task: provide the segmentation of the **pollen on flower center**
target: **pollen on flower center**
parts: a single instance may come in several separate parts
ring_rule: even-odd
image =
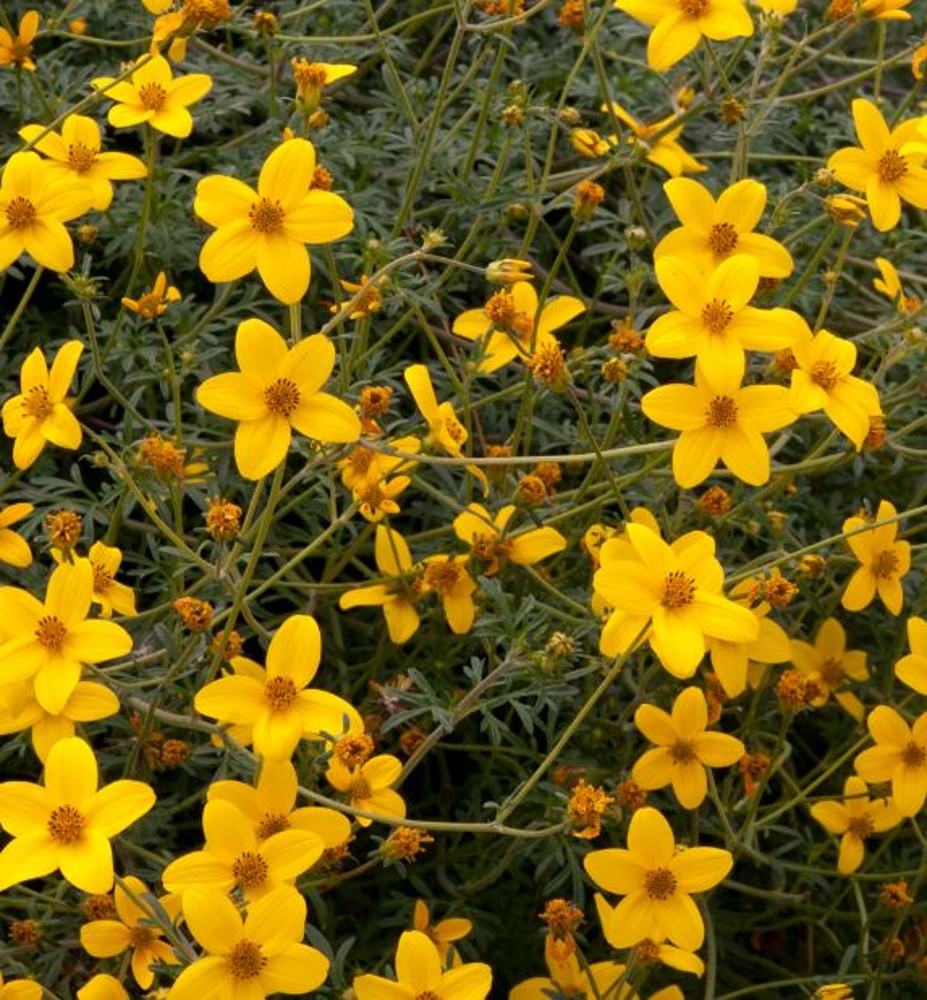
[[[677,887],[677,881],[672,872],[666,868],[658,868],[647,871],[644,876],[644,888],[650,899],[661,901],[669,900],[675,894]]]
[[[898,567],[898,558],[895,552],[891,550],[882,550],[876,556],[872,565],[872,571],[873,575],[880,579],[890,579],[897,573]]]
[[[874,825],[870,816],[866,812],[849,818],[848,825],[848,831],[860,840],[865,840],[873,833]]]
[[[502,330],[511,330],[516,314],[514,299],[510,292],[500,291],[493,294],[485,305],[484,310],[487,317],[495,328]]]
[[[32,225],[37,216],[37,209],[32,201],[22,196],[16,196],[10,200],[5,209],[8,224],[13,229],[23,229]]]
[[[290,822],[286,815],[280,814],[273,814],[265,813],[258,824],[257,831],[258,838],[263,840],[275,834],[290,828]]]
[[[264,698],[272,710],[279,711],[287,709],[297,697],[297,690],[293,681],[285,677],[278,676],[268,679],[264,687]]]
[[[144,947],[151,944],[155,940],[156,936],[152,928],[140,925],[135,925],[129,929],[129,941],[130,947],[135,948]]]
[[[53,840],[60,844],[70,844],[80,839],[86,824],[85,818],[81,812],[71,805],[62,805],[52,810],[47,823],[49,833]]]
[[[441,1000],[440,995],[431,990],[427,990],[423,992],[416,994],[414,1000]]]
[[[913,741],[908,742],[901,752],[901,760],[904,765],[911,767],[922,767],[927,761],[927,749]]]
[[[826,391],[830,391],[837,385],[841,378],[841,376],[834,362],[821,360],[815,363],[812,367],[810,375],[812,381]]]
[[[889,149],[883,154],[878,163],[878,175],[881,180],[888,183],[896,182],[906,174],[908,169],[906,158],[893,149]]]
[[[672,571],[667,576],[664,582],[660,597],[660,602],[665,608],[676,609],[689,605],[693,600],[695,591],[695,583],[688,575],[681,571]]]
[[[96,160],[97,150],[80,143],[75,143],[68,146],[68,163],[77,173],[85,173],[93,167]]]
[[[727,327],[733,318],[734,313],[726,300],[713,299],[704,306],[701,314],[702,324],[713,334],[721,334]]]
[[[24,396],[22,405],[24,414],[40,420],[46,418],[54,408],[47,387],[40,385],[35,385]]]
[[[154,82],[149,82],[138,87],[138,95],[143,106],[147,109],[153,111],[160,111],[167,97],[167,92],[165,88],[159,84]]]
[[[513,543],[488,532],[475,534],[471,539],[471,550],[474,558],[488,564],[485,570],[486,576],[493,576],[497,574],[510,555]]]
[[[92,563],[93,575],[93,589],[98,593],[104,593],[109,589],[113,582],[113,576],[101,565],[96,563]]]
[[[41,645],[50,650],[58,650],[62,645],[67,634],[67,630],[64,624],[55,616],[44,616],[39,620],[34,636]]]
[[[833,658],[828,658],[819,665],[818,670],[822,680],[827,684],[829,688],[835,689],[842,685],[845,679],[845,673],[842,667],[840,660]]]
[[[677,740],[670,748],[670,754],[674,763],[681,764],[690,763],[698,758],[692,741],[684,740]]]
[[[467,435],[466,429],[455,416],[445,416],[443,424],[444,431],[456,444],[461,444],[466,441]]]
[[[242,852],[232,865],[232,872],[238,886],[246,890],[255,888],[263,884],[267,879],[269,872],[268,864],[261,855],[253,852]]]
[[[424,578],[426,585],[441,596],[446,596],[452,593],[461,576],[461,571],[457,564],[449,560],[429,564],[425,569]]]
[[[279,231],[283,226],[285,219],[285,211],[278,201],[272,201],[265,197],[253,205],[249,211],[249,217],[252,229],[264,233],[271,233]]]
[[[264,388],[263,397],[266,405],[271,412],[287,417],[297,408],[300,402],[300,393],[298,387],[291,379],[279,378]]]
[[[716,396],[709,402],[706,417],[709,426],[721,428],[727,428],[737,425],[738,408],[734,400],[727,396]]]
[[[738,242],[738,232],[731,223],[723,222],[712,226],[708,236],[708,244],[713,254],[717,257],[726,257],[734,250]]]
[[[260,945],[247,939],[242,939],[233,946],[228,955],[228,969],[232,979],[245,980],[257,977],[266,963],[266,959],[262,954]]]
[[[371,789],[367,780],[363,776],[359,769],[351,778],[350,791],[351,798],[356,801],[369,799],[371,793]]]
[[[707,10],[709,6],[709,0],[680,0],[680,7],[683,13],[690,17],[698,17],[703,15]]]

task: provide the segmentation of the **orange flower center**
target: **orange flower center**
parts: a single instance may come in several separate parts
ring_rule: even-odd
[[[167,97],[167,92],[165,88],[158,83],[150,82],[142,85],[138,89],[138,94],[143,107],[152,111],[160,111]]]
[[[728,428],[736,425],[738,412],[738,408],[734,400],[727,396],[717,396],[710,401],[706,413],[707,422],[709,426],[721,428]]]
[[[841,375],[834,362],[822,360],[815,363],[812,367],[810,374],[812,381],[826,391],[830,391],[837,385],[841,378]]]
[[[680,0],[680,7],[683,13],[690,17],[700,17],[706,12],[709,6],[709,0]]]
[[[265,700],[273,711],[282,711],[288,709],[297,698],[297,690],[293,681],[289,678],[277,676],[269,679],[264,685],[264,696]]]
[[[72,844],[81,838],[86,824],[85,818],[81,812],[72,806],[68,805],[63,805],[52,810],[47,823],[49,833],[53,840],[60,844]]]
[[[92,563],[93,575],[93,588],[96,593],[104,593],[109,589],[113,582],[113,576],[101,565],[96,563]]]
[[[300,402],[300,393],[298,387],[291,379],[279,378],[266,387],[263,392],[263,398],[268,409],[273,413],[288,417],[298,406]]]
[[[249,211],[249,217],[252,229],[264,233],[271,233],[279,231],[283,226],[285,218],[285,211],[278,200],[272,201],[264,196],[260,201],[252,205]]]
[[[516,314],[516,310],[513,296],[506,291],[500,291],[493,294],[486,304],[484,308],[487,317],[495,328],[501,330],[511,330]]]
[[[32,50],[31,42],[27,42],[17,37],[13,42],[11,48],[11,58],[13,63],[18,66],[22,66],[30,59]]]
[[[738,242],[738,234],[734,226],[726,221],[712,226],[708,236],[708,244],[713,254],[717,257],[726,257],[734,250]]]
[[[416,995],[414,1000],[442,1000],[441,996],[433,991],[427,990]]]
[[[360,801],[369,799],[371,795],[371,789],[368,782],[359,769],[357,772],[352,775],[350,787],[350,794],[352,801]]]
[[[491,533],[478,533],[471,538],[471,550],[474,558],[488,564],[485,570],[486,576],[495,576],[510,556],[512,544],[509,540],[504,540]]]
[[[375,748],[374,742],[371,737],[363,734],[358,736],[345,736],[338,740],[333,750],[334,756],[349,768],[358,767],[368,760]]]
[[[131,948],[143,948],[148,946],[154,942],[157,936],[153,929],[145,926],[135,925],[129,929],[129,943]]]
[[[467,435],[466,429],[455,416],[448,416],[444,418],[443,427],[444,431],[451,440],[457,444],[461,444],[466,441]]]
[[[442,562],[435,562],[428,565],[424,574],[424,579],[427,586],[442,596],[447,596],[451,594],[460,579],[461,570],[452,560],[446,560]]]
[[[361,505],[369,507],[373,511],[379,511],[384,502],[390,499],[383,491],[379,483],[374,483],[367,485],[359,490],[358,495]]]
[[[55,616],[45,616],[39,620],[35,633],[36,640],[48,650],[58,650],[62,645],[67,634],[67,630],[64,624]]]
[[[849,818],[848,825],[848,832],[852,834],[860,840],[865,840],[872,834],[874,827],[871,817],[866,812]]]
[[[41,420],[47,417],[52,411],[54,407],[49,395],[48,389],[44,386],[36,385],[31,388],[25,396],[22,404],[25,415]]]
[[[872,571],[873,575],[880,579],[890,579],[895,575],[898,569],[898,558],[896,554],[893,550],[882,550],[877,555],[872,564]]]
[[[259,823],[257,829],[257,834],[259,839],[263,840],[290,827],[289,819],[284,814],[271,814],[265,813]]]
[[[686,764],[697,760],[697,756],[693,742],[686,740],[677,740],[670,748],[670,754],[674,763],[679,764]]]
[[[818,672],[821,678],[828,687],[832,689],[836,689],[842,685],[846,676],[841,664],[841,661],[835,658],[828,658],[819,665]]]
[[[79,173],[85,173],[93,167],[97,156],[97,150],[80,143],[76,143],[68,146],[68,162],[69,166]]]
[[[923,767],[927,758],[927,749],[923,746],[918,744],[912,740],[908,742],[901,752],[901,760],[903,764],[909,767]]]
[[[701,314],[702,324],[713,334],[722,334],[733,318],[734,313],[726,300],[713,299],[704,306]]]
[[[233,980],[245,980],[257,977],[266,963],[266,958],[262,955],[260,945],[247,939],[242,939],[233,946],[228,955],[228,971]]]
[[[660,953],[660,946],[651,939],[647,938],[635,946],[636,957],[642,964],[653,964],[659,961]]]
[[[672,898],[677,889],[677,881],[671,870],[664,868],[658,868],[647,871],[644,876],[644,889],[651,900],[664,901]]]
[[[349,454],[346,459],[347,463],[354,472],[359,475],[366,473],[374,460],[374,452],[370,449],[363,446],[356,446]]]
[[[907,172],[908,168],[906,158],[893,149],[889,149],[881,157],[878,164],[878,174],[880,179],[887,183],[892,183],[897,181],[903,177]]]
[[[16,196],[10,200],[5,209],[8,225],[14,230],[27,228],[33,224],[37,216],[37,209],[32,201],[22,196]]]
[[[268,864],[261,855],[253,852],[242,852],[232,865],[232,872],[238,886],[245,890],[252,889],[262,885],[267,879],[269,872]]]
[[[671,571],[664,580],[659,602],[665,607],[671,609],[677,609],[688,605],[693,601],[695,590],[695,583],[688,575],[681,571]]]

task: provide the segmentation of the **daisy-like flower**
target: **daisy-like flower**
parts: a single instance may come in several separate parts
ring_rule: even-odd
[[[404,377],[417,407],[428,426],[429,436],[424,443],[426,447],[437,447],[454,457],[460,456],[462,447],[468,438],[468,432],[456,416],[452,403],[445,401],[439,405],[436,397],[428,368],[423,364],[416,364],[404,370]]]
[[[362,763],[350,767],[335,754],[329,762],[325,777],[334,788],[347,795],[349,804],[355,808],[390,817],[405,818],[407,806],[401,796],[390,787],[397,781],[402,770],[402,762],[390,754],[377,755]],[[369,826],[374,820],[358,815],[355,820],[362,826]]]
[[[714,539],[702,532],[690,532],[669,545],[656,532],[642,524],[630,522],[625,528],[625,540],[611,539],[603,545],[601,566],[594,576],[594,588],[613,611],[602,631],[599,650],[608,657],[624,653],[639,635],[645,635],[666,670],[682,679],[692,676],[705,652],[708,637],[720,638],[735,642],[752,642],[757,638],[759,627],[753,612],[722,596],[723,570],[715,555]]]
[[[791,347],[812,336],[807,324],[795,311],[781,308],[761,309],[748,305],[758,286],[760,271],[755,257],[736,253],[720,263],[707,278],[694,264],[680,258],[664,256],[655,262],[655,272],[661,288],[675,309],[658,317],[650,326],[646,335],[646,349],[655,357],[679,359],[695,356],[705,374],[712,378],[741,379],[745,369],[744,350],[773,351]]]
[[[642,411],[655,423],[681,432],[673,450],[673,473],[678,485],[684,488],[694,487],[707,478],[720,461],[737,477],[750,485],[761,485],[770,479],[770,458],[763,434],[788,426],[797,419],[788,389],[781,386],[740,386],[740,375],[733,369],[708,372],[700,360],[696,367],[695,385],[675,384],[660,386],[646,394],[641,401]]]
[[[756,259],[760,276],[782,278],[791,274],[794,266],[790,253],[781,243],[769,236],[753,232],[766,206],[767,194],[765,186],[754,180],[744,179],[726,188],[716,200],[704,185],[687,178],[674,178],[664,183],[664,190],[682,226],[669,232],[653,250],[655,260],[665,257],[682,258],[694,264],[705,273],[709,273],[721,262],[736,254],[742,254]]]
[[[146,783],[132,780],[120,780],[98,789],[98,770],[93,751],[82,739],[73,738],[59,741],[51,750],[45,763],[44,785],[13,781],[0,784],[0,825],[15,838],[0,851],[0,891],[25,880],[45,876],[59,869],[66,880],[79,889],[91,893],[109,892],[114,882],[112,851],[109,841],[150,810],[155,802],[155,793]]]
[[[361,429],[359,418],[347,404],[333,396],[319,391],[331,374],[335,360],[335,347],[323,334],[314,334],[290,349],[278,332],[262,320],[248,319],[239,324],[236,332],[235,351],[240,371],[212,376],[196,390],[196,399],[206,410],[240,422],[235,435],[235,455],[238,469],[245,478],[258,479],[277,468],[287,457],[293,429],[312,439],[328,443],[344,443],[358,440]]]
[[[382,607],[390,639],[395,644],[403,644],[419,629],[420,621],[415,605],[421,593],[418,584],[420,572],[415,569],[408,545],[403,537],[396,531],[383,524],[377,524],[374,553],[377,570],[386,577],[391,578],[395,582],[363,585],[352,589],[341,595],[338,606],[344,611],[356,607],[377,606]]]
[[[338,81],[354,74],[357,70],[357,66],[350,64],[333,64],[310,62],[304,58],[292,58],[291,64],[296,90],[296,102],[298,107],[306,113],[310,114],[320,106],[324,88]]]
[[[872,283],[875,290],[881,293],[894,302],[899,312],[903,315],[913,312],[920,308],[921,300],[915,296],[908,296],[904,290],[897,270],[892,262],[885,258],[876,257],[875,261],[880,273],[880,278],[875,278]]]
[[[659,72],[668,70],[692,51],[704,37],[714,41],[724,41],[739,37],[751,37],[754,32],[754,25],[743,0],[615,0],[615,6],[629,14],[640,22],[653,28],[648,39],[647,60],[649,66]]]
[[[360,443],[343,459],[338,462],[342,482],[347,488],[353,491],[363,484],[374,474],[381,480],[396,472],[405,472],[414,468],[416,461],[377,451]],[[403,453],[418,453],[421,447],[421,441],[412,435],[391,440],[387,443],[390,448]]]
[[[854,765],[859,776],[870,784],[891,781],[894,803],[903,817],[915,816],[921,809],[927,797],[927,713],[921,714],[911,727],[896,710],[886,705],[880,705],[873,709],[867,717],[867,727],[877,745],[864,750],[855,758]]]
[[[423,899],[417,899],[414,905],[413,916],[413,929],[422,933],[429,937],[438,949],[442,966],[446,967],[450,964],[460,964],[459,954],[453,944],[471,934],[473,925],[471,921],[465,918],[445,918],[431,925],[429,907]]]
[[[725,878],[733,866],[732,854],[724,849],[700,847],[677,850],[672,829],[661,813],[652,807],[642,807],[634,812],[630,823],[626,849],[605,849],[587,854],[583,861],[587,874],[602,889],[626,897],[613,909],[596,893],[596,903],[606,940],[615,948],[630,947],[647,938],[660,941],[665,939],[687,951],[696,951],[704,941],[704,923],[690,894],[711,889]]]
[[[303,943],[306,919],[306,902],[300,894],[288,888],[280,888],[249,904],[245,918],[241,917],[232,902],[220,892],[192,889],[184,894],[183,907],[186,926],[206,954],[185,968],[169,991],[170,1000],[200,1000],[208,996],[232,996],[260,1000],[270,994],[307,995],[323,984],[328,974],[329,961],[320,951]]]
[[[609,110],[630,129],[631,135],[628,141],[644,150],[646,160],[660,167],[672,177],[708,171],[708,167],[698,161],[677,141],[683,130],[683,124],[673,128],[677,116],[673,115],[649,125],[639,122],[616,101],[602,106],[603,111]],[[658,133],[660,138],[652,139]]]
[[[878,594],[883,604],[891,614],[898,615],[902,608],[904,597],[901,579],[910,570],[911,554],[910,543],[896,539],[899,524],[895,522],[847,537],[846,541],[861,565],[853,574],[841,599],[842,606],[848,611],[855,612],[865,609]],[[891,501],[881,500],[874,520],[879,521],[894,517],[897,512]],[[854,516],[845,520],[842,527],[844,533],[862,528],[868,523],[865,518]]]
[[[0,972],[0,1000],[42,1000],[44,991],[40,983],[29,980],[12,980],[5,982]]]
[[[197,693],[194,702],[197,711],[221,721],[251,726],[255,751],[264,757],[274,760],[289,760],[301,738],[317,740],[341,734],[346,728],[349,733],[363,732],[363,722],[358,712],[345,700],[333,694],[308,687],[317,672],[321,657],[321,633],[313,617],[306,615],[295,615],[286,619],[274,635],[267,650],[266,673],[256,664],[250,662],[248,671],[220,678],[207,684]]]
[[[80,678],[83,663],[94,664],[125,655],[132,649],[132,637],[120,626],[112,622],[87,619],[93,594],[93,570],[88,560],[78,560],[74,564],[61,564],[50,575],[44,604],[26,591],[15,587],[0,587],[0,616],[7,639],[0,647],[0,676],[8,683],[34,678],[35,696],[44,711],[54,715],[61,713]]]
[[[39,12],[35,10],[27,10],[20,17],[15,37],[4,27],[0,26],[0,66],[15,66],[18,70],[36,71],[36,65],[32,57],[32,43],[37,33],[40,20]]]
[[[519,358],[526,360],[545,342],[553,340],[552,333],[585,311],[585,304],[579,299],[569,296],[555,296],[547,300],[539,313],[537,292],[529,282],[517,282],[507,289],[501,289],[493,294],[483,308],[467,310],[455,319],[452,327],[453,333],[472,341],[480,341],[482,356],[476,367],[477,372],[492,372]]]
[[[838,858],[838,871],[842,874],[851,874],[859,868],[863,859],[866,840],[875,833],[883,833],[897,826],[903,817],[891,799],[869,799],[866,783],[861,777],[850,776],[845,781],[843,802],[830,800],[814,803],[810,810],[812,816],[829,832],[841,837]]]
[[[485,564],[484,573],[490,576],[498,574],[503,565],[509,562],[518,565],[532,565],[566,549],[566,538],[552,527],[546,526],[510,535],[505,532],[509,522],[516,511],[515,505],[505,505],[493,518],[481,504],[471,503],[466,509],[455,517],[453,523],[455,535],[470,546],[472,559]]]
[[[204,274],[212,282],[232,282],[256,269],[270,293],[284,304],[296,303],[304,296],[309,286],[311,267],[306,244],[326,244],[346,236],[354,227],[353,211],[346,201],[334,193],[310,188],[316,166],[315,147],[305,139],[294,138],[281,144],[268,157],[261,168],[256,191],[238,179],[219,175],[209,176],[198,182],[194,207],[196,215],[217,230],[206,241],[200,252],[199,263]]]
[[[111,617],[114,611],[122,616],[133,617],[137,614],[135,606],[135,597],[133,589],[127,585],[116,580],[114,575],[118,572],[122,559],[121,549],[97,541],[90,548],[88,556],[93,572],[93,602],[101,605],[101,615],[105,618]]]
[[[699,687],[687,687],[675,700],[671,714],[649,704],[640,705],[634,716],[635,727],[656,747],[642,754],[632,769],[632,779],[644,790],[660,789],[671,783],[676,799],[686,809],[698,809],[707,794],[706,767],[730,767],[744,755],[746,749],[740,740],[723,733],[706,731],[708,723],[708,709],[705,696]]]
[[[364,479],[355,481],[352,493],[354,502],[358,504],[358,510],[365,519],[373,523],[381,521],[384,516],[399,514],[400,508],[395,499],[411,484],[411,477],[404,475],[395,476],[388,479],[381,476],[373,466]]]
[[[492,986],[492,970],[488,965],[481,963],[464,963],[444,973],[439,952],[434,943],[423,933],[414,930],[404,932],[400,938],[396,953],[395,966],[398,982],[370,974],[357,976],[353,981],[353,990],[359,1000],[417,1000],[422,997],[432,1000],[485,1000]]]
[[[23,502],[12,504],[0,510],[0,561],[16,568],[25,568],[32,564],[32,554],[28,543],[10,527],[31,514],[35,508],[32,504]]]
[[[911,652],[896,663],[894,669],[895,675],[900,681],[920,694],[927,694],[927,620],[912,615],[907,621],[907,633],[909,645]]]
[[[573,1000],[586,1000],[593,997],[607,997],[611,1000],[630,1000],[635,995],[630,985],[626,983],[618,984],[628,969],[625,965],[612,961],[590,963],[586,968],[582,968],[575,950],[561,956],[550,944],[550,934],[545,943],[545,959],[549,977],[534,977],[516,984],[509,993],[509,1000],[545,1000],[557,996],[569,997]]]
[[[165,314],[169,304],[180,301],[181,293],[177,288],[169,284],[165,272],[160,271],[151,290],[141,295],[138,301],[124,296],[121,300],[122,305],[142,318],[151,320],[156,319]]]
[[[124,128],[146,123],[157,131],[178,138],[188,137],[193,130],[193,119],[188,107],[201,99],[212,88],[212,78],[207,74],[190,74],[175,78],[167,60],[158,54],[142,57],[132,75],[122,82],[108,76],[95,79],[90,84],[105,97],[118,102],[108,111],[108,121],[114,128]]]
[[[474,622],[476,611],[472,595],[477,589],[477,585],[466,569],[468,556],[449,556],[440,554],[427,557],[424,561],[424,569],[421,581],[422,594],[433,591],[441,601],[445,617],[452,632],[459,635],[469,632]]]
[[[226,893],[238,888],[250,902],[285,884],[295,895],[294,880],[318,861],[326,845],[318,834],[303,829],[289,828],[260,839],[245,815],[232,802],[214,797],[204,807],[202,821],[206,843],[204,848],[176,858],[164,870],[161,881],[169,892],[185,893],[192,889],[215,889]]]
[[[845,147],[831,155],[827,165],[840,183],[851,189],[865,192],[874,227],[883,232],[893,229],[900,221],[902,200],[918,208],[927,208],[927,172],[923,166],[927,153],[927,143],[919,130],[920,119],[907,120],[890,130],[878,108],[868,100],[857,98],[852,103],[854,123],[860,147]]]
[[[66,116],[59,133],[54,131],[48,132],[45,126],[37,124],[25,126],[19,130],[20,137],[33,145],[37,151],[47,157],[45,174],[53,180],[60,178],[80,180],[90,187],[92,194],[91,208],[103,212],[110,206],[113,196],[112,181],[144,178],[147,172],[145,164],[135,156],[119,152],[102,152],[102,141],[99,125],[91,118],[75,114]]]
[[[131,950],[131,969],[138,986],[143,990],[150,989],[154,981],[153,963],[158,962],[176,966],[179,962],[170,944],[162,939],[164,933],[154,925],[155,911],[146,906],[144,898],[150,891],[139,878],[129,875],[117,884],[113,895],[118,920],[96,920],[82,925],[80,931],[81,945],[90,955],[101,958],[112,957]],[[173,921],[182,908],[180,896],[170,895],[161,898],[158,903]]]
[[[841,690],[848,680],[863,682],[869,679],[869,674],[866,665],[867,653],[861,650],[846,650],[846,632],[836,619],[827,618],[816,633],[813,645],[800,640],[790,639],[790,659],[801,672],[814,681],[821,694],[809,703],[814,707],[822,707],[832,694],[837,702],[860,723],[864,719],[865,709],[859,698],[852,691]]]
[[[344,279],[338,280],[342,289],[346,294],[349,300],[353,300],[355,296],[359,296],[352,306],[345,304],[340,305],[335,303],[330,306],[330,312],[337,314],[349,309],[348,318],[353,319],[362,319],[379,310],[382,306],[382,298],[376,283],[369,281],[367,274],[361,274],[360,284]]]
[[[878,392],[872,384],[851,374],[857,359],[856,345],[851,341],[836,336],[822,328],[812,339],[799,342],[791,348],[798,365],[791,377],[790,405],[799,413],[808,413],[823,409],[828,418],[852,441],[857,451],[861,449],[869,431],[871,417],[882,415]]]

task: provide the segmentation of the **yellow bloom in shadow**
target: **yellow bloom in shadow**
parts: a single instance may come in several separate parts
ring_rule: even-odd
[[[440,554],[427,557],[424,561],[424,570],[422,578],[422,594],[432,591],[439,597],[448,625],[455,634],[464,634],[471,629],[475,618],[476,611],[472,595],[477,589],[477,585],[465,568],[468,561],[468,556],[450,556]]]
[[[481,504],[471,503],[464,511],[456,516],[453,522],[454,530],[458,538],[470,546],[472,559],[484,564],[485,575],[496,575],[507,561],[517,565],[532,565],[566,549],[566,538],[552,527],[546,526],[510,535],[506,533],[507,525],[516,511],[515,505],[505,505],[493,518]]]
[[[145,319],[156,319],[166,312],[169,304],[180,301],[181,293],[176,287],[169,285],[165,272],[160,271],[151,290],[143,294],[136,300],[126,297],[121,299],[121,305]]]
[[[424,900],[417,899],[414,905],[413,918],[413,929],[422,933],[429,937],[438,949],[442,967],[461,964],[460,956],[453,944],[470,934],[473,926],[470,920],[463,918],[445,918],[431,925],[429,908]]]
[[[401,796],[390,787],[398,780],[402,770],[402,762],[397,758],[389,754],[378,755],[352,767],[344,763],[335,753],[329,761],[326,778],[334,788],[347,795],[349,804],[355,808],[389,817],[402,818],[406,817],[406,805]],[[367,817],[357,816],[356,820],[361,827],[369,826],[374,821]]]
[[[675,126],[676,116],[672,115],[650,125],[639,122],[616,101],[602,106],[603,111],[609,110],[631,130],[632,135],[630,140],[633,146],[639,144],[645,151],[646,159],[665,170],[672,177],[677,177],[683,174],[705,172],[709,168],[697,160],[677,141],[683,130],[683,125]]]
[[[628,968],[623,964],[612,961],[592,963],[582,967],[574,949],[562,956],[552,945],[552,936],[548,934],[545,940],[545,961],[550,977],[533,977],[514,986],[509,994],[509,1000],[548,1000],[555,996],[569,997],[573,1000],[585,1000],[596,997],[607,997],[611,1000],[631,1000],[636,995],[628,983],[622,981]]]
[[[910,570],[911,556],[910,542],[896,540],[899,525],[895,522],[849,536],[846,541],[861,565],[853,574],[841,599],[842,606],[848,611],[855,612],[865,609],[878,594],[883,604],[891,614],[898,615],[902,609],[904,597],[901,579]],[[892,502],[881,500],[874,520],[884,520],[895,516],[897,512]],[[842,527],[844,533],[862,528],[868,523],[865,518],[854,516],[845,520]]]
[[[845,781],[843,802],[833,801],[817,802],[810,807],[811,815],[829,832],[841,837],[838,858],[838,871],[842,874],[851,874],[859,868],[863,859],[866,840],[873,834],[885,832],[897,826],[902,820],[902,815],[891,799],[884,798],[869,800],[866,783],[861,777],[851,776]]]
[[[23,502],[12,504],[0,510],[0,561],[16,568],[25,568],[32,564],[32,554],[28,543],[10,527],[31,514],[35,508],[32,504]]]
[[[790,659],[801,672],[813,680],[820,692],[819,696],[809,703],[814,707],[821,707],[826,703],[831,694],[844,709],[860,723],[865,714],[864,706],[858,697],[850,691],[841,690],[847,680],[863,682],[870,678],[866,665],[867,654],[863,650],[846,650],[846,632],[836,619],[828,618],[822,624],[816,633],[813,645],[801,640],[790,639]]]
[[[0,66],[9,65],[32,72],[36,71],[36,65],[32,57],[32,43],[38,31],[40,16],[37,10],[28,10],[21,15],[19,20],[17,33],[14,37],[5,27],[0,26]]]
[[[890,781],[895,804],[903,817],[915,816],[921,809],[927,797],[927,712],[920,715],[911,727],[895,709],[884,704],[872,709],[867,718],[867,727],[876,744],[857,755],[853,764],[859,776],[870,785]]]

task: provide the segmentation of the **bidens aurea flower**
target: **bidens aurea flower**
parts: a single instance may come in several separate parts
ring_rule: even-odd
[[[850,874],[858,869],[863,859],[866,840],[873,834],[886,832],[899,824],[903,817],[891,799],[869,799],[865,781],[858,777],[852,776],[845,781],[843,802],[833,801],[822,801],[811,805],[811,814],[827,831],[841,837],[838,859],[838,871],[842,874]]]
[[[870,604],[877,594],[888,611],[897,616],[902,608],[904,597],[901,579],[909,571],[911,562],[911,545],[906,541],[896,539],[899,524],[895,521],[867,531],[860,531],[846,538],[847,543],[861,564],[850,579],[841,601],[844,608],[853,612],[862,610]],[[897,512],[892,502],[881,500],[874,520],[881,521],[894,517]],[[845,520],[841,529],[846,533],[862,528],[868,523],[864,518],[854,516]]]
[[[553,527],[545,526],[507,535],[507,525],[516,511],[515,505],[507,505],[500,509],[493,518],[481,504],[471,503],[466,510],[456,516],[453,523],[455,535],[470,546],[472,559],[483,564],[483,572],[489,576],[496,575],[505,563],[510,562],[517,565],[532,565],[566,549],[566,538]]]
[[[32,513],[34,509],[33,504],[21,502],[12,504],[0,510],[0,561],[16,568],[25,568],[32,564],[32,554],[28,543],[10,527]]]
[[[857,755],[854,764],[857,772],[867,783],[874,784],[890,781],[895,804],[903,817],[915,816],[922,808],[927,797],[927,712],[921,715],[910,726],[896,710],[886,705],[879,705],[870,712],[867,718],[867,727],[876,744]]]
[[[7,28],[0,26],[0,66],[13,66],[20,70],[36,71],[36,65],[32,57],[32,43],[38,31],[40,20],[39,12],[35,10],[29,10],[21,14],[18,25],[17,33],[14,37]]]
[[[921,694],[927,694],[927,621],[921,617],[911,616],[907,624],[907,635],[911,652],[896,663],[894,669],[895,675],[901,682]]]
[[[677,177],[684,174],[707,172],[708,167],[698,161],[677,141],[684,129],[682,123],[675,127],[676,115],[671,115],[652,124],[645,124],[636,120],[625,108],[616,102],[602,106],[602,111],[609,111],[632,131],[627,140],[631,145],[644,150],[646,160],[660,167],[672,177]]]

